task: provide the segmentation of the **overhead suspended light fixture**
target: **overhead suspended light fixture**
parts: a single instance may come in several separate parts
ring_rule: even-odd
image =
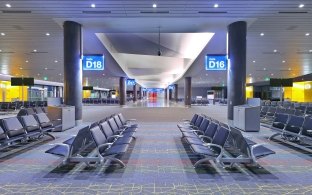
[[[157,52],[158,56],[160,56],[162,55],[162,53],[160,49],[160,45],[161,47],[160,42],[160,25],[159,28],[159,32],[158,36],[159,34],[158,39],[158,54]]]

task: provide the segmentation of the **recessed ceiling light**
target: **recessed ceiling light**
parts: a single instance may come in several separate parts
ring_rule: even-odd
[[[33,52],[37,52],[36,48],[35,50],[34,48]]]
[[[302,4],[301,4],[297,7],[302,8],[306,5]]]
[[[255,59],[253,62],[254,63],[256,63]]]
[[[5,36],[6,34],[5,33],[1,33],[1,36]]]
[[[97,6],[95,4],[91,4],[91,7],[94,8]]]
[[[53,62],[58,63],[58,61],[56,60]]]
[[[305,36],[310,36],[310,33],[306,33]]]
[[[251,72],[249,75],[250,76],[252,76]]]
[[[61,74],[60,72],[59,76],[63,75]]]
[[[24,68],[21,67],[18,69],[22,70]]]
[[[50,36],[50,33],[46,33],[46,36]]]
[[[287,69],[290,71],[293,69],[289,68]]]
[[[264,72],[266,69],[267,68],[263,68]]]
[[[6,4],[5,6],[9,8],[11,8],[11,4]]]
[[[274,76],[273,72],[272,74],[271,72],[271,76]]]
[[[218,4],[214,4],[214,8],[218,8],[220,6]]]
[[[1,50],[0,50],[1,53],[3,51]]]
[[[49,68],[46,67],[43,69],[47,70]]]
[[[157,8],[157,4],[155,2],[152,6],[153,8]]]
[[[27,60],[24,62],[28,63],[30,61]]]
[[[312,49],[308,51],[310,52],[311,53],[312,53]]]
[[[282,63],[285,63],[287,61],[282,61]]]
[[[40,76],[39,72],[37,75]]]
[[[276,49],[272,51],[275,53],[278,51]]]
[[[264,36],[264,33],[260,33],[260,36]]]

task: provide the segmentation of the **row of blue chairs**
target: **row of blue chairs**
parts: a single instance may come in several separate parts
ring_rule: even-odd
[[[23,101],[25,102],[20,101],[16,101],[14,102],[0,102],[0,110],[3,111],[8,111],[17,110],[21,108],[29,108],[42,107],[46,107],[47,105],[47,101]]]
[[[269,137],[269,140],[272,140],[274,137],[281,136],[282,140],[294,142],[305,143],[311,145],[312,137],[312,117],[310,116],[299,116],[280,113],[278,113],[277,115],[276,113],[274,120],[270,126],[271,130],[275,132],[276,133]]]
[[[24,142],[30,141],[34,139],[38,139],[46,135],[54,139],[56,138],[50,133],[55,127],[45,113],[40,113],[36,114],[6,118],[0,120],[0,149],[6,148],[19,143]]]
[[[98,98],[84,98],[83,101],[84,104],[119,104],[120,100],[117,98],[100,98],[102,99]],[[132,101],[134,99],[130,97],[127,97],[126,100],[128,102]]]
[[[108,163],[111,161],[116,162],[125,168],[125,164],[121,160],[116,157],[126,153],[130,145],[135,138],[135,134],[138,127],[138,125],[132,122],[136,120],[126,120],[122,114],[120,113],[111,116],[94,123],[89,126],[82,127],[79,131],[77,135],[67,140],[62,143],[57,144],[45,152],[48,153],[59,156],[63,157],[62,165],[70,163],[78,163],[82,162],[89,166],[93,163],[96,163],[96,165],[104,165],[107,161]]]
[[[191,120],[185,120],[177,125],[182,134],[182,137],[186,142],[189,146],[192,152],[200,157],[202,157],[194,165],[195,168],[202,164],[212,160],[217,164],[223,167],[232,167],[237,164],[249,164],[258,165],[257,159],[276,153],[271,150],[244,137],[238,129],[232,128],[227,125],[209,117],[202,115],[195,114]]]

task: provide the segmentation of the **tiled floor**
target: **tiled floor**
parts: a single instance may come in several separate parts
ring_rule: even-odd
[[[133,148],[122,158],[128,166],[124,169],[119,169],[115,166],[106,167],[88,168],[83,163],[74,166],[58,167],[61,161],[59,157],[44,153],[52,144],[61,142],[77,132],[77,128],[56,134],[57,140],[53,141],[47,140],[10,156],[2,158],[0,165],[0,194],[10,194],[14,193],[21,194],[89,194],[312,194],[312,158],[310,153],[306,153],[277,142],[268,142],[266,138],[272,133],[267,129],[262,128],[260,133],[252,133],[248,134],[254,141],[267,143],[269,147],[278,153],[259,161],[263,168],[240,166],[232,170],[226,170],[213,164],[205,166],[195,170],[192,165],[196,159],[189,151],[188,147],[182,142],[180,133],[176,126],[176,122],[183,118],[190,118],[193,113],[205,113],[221,121],[226,122],[226,106],[216,106],[185,108],[180,106],[176,107],[153,108],[135,107],[120,108],[116,106],[86,106],[83,115],[85,124],[101,119],[113,113],[121,112],[128,118],[137,118],[139,125],[137,139],[133,144]]]

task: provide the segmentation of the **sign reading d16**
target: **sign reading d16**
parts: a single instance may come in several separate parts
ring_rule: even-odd
[[[87,56],[83,56],[82,65],[83,63],[83,70],[104,70],[104,56],[102,55],[85,55]]]
[[[227,56],[225,55],[207,55],[206,58],[205,69],[208,70],[227,70]]]

